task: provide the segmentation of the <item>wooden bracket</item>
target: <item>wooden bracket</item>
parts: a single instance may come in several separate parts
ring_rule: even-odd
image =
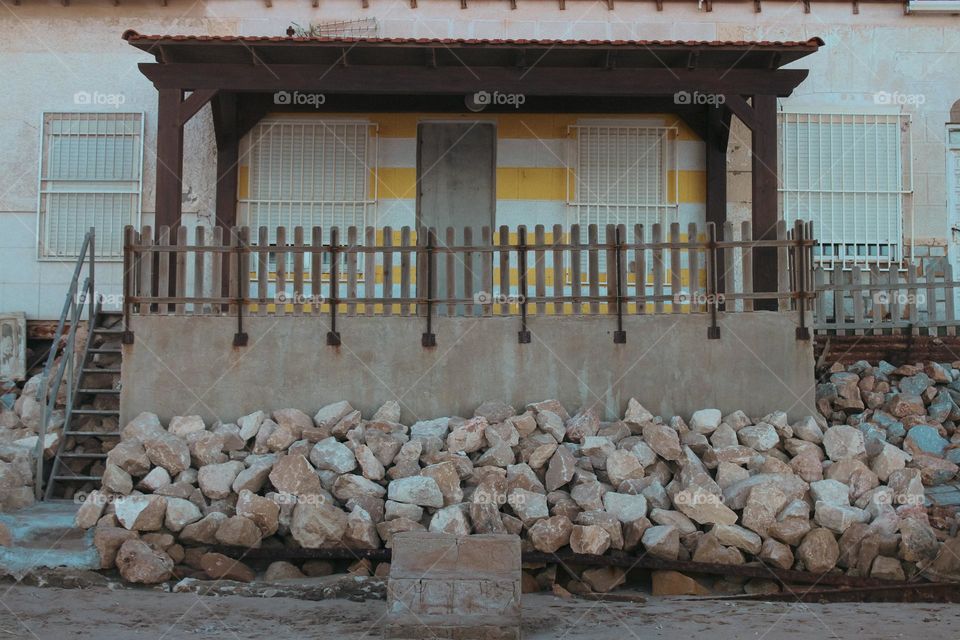
[[[517,8],[517,0],[510,0],[510,6],[511,10],[516,10]]]
[[[754,9],[755,13],[760,13],[762,12],[761,1],[762,0],[754,0]]]
[[[559,6],[559,10],[565,10],[566,8],[566,1],[564,0],[558,0]]]
[[[853,0],[852,5],[852,13],[854,14],[858,14],[860,13],[859,4],[859,0]]]
[[[810,1],[811,0],[802,0],[803,5],[804,9],[804,13],[808,14],[811,12]]]
[[[663,11],[663,0],[656,0],[656,3],[657,11]]]

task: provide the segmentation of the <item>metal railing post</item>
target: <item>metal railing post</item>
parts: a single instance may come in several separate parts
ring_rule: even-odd
[[[710,327],[708,327],[708,339],[720,339],[720,328],[717,320],[719,300],[717,281],[718,275],[717,232],[715,223],[711,222],[708,225],[707,260],[707,296],[707,300],[710,311]]]
[[[330,327],[326,337],[326,344],[329,346],[341,346],[341,338],[336,326],[337,316],[337,310],[339,295],[338,256],[339,230],[337,227],[333,227],[330,232],[330,279],[329,283]]]
[[[245,250],[245,242],[241,228],[233,227],[231,231],[235,236],[234,240],[236,256],[236,260],[237,296],[236,300],[237,318],[237,329],[233,341],[233,347],[247,346],[249,339],[248,334],[244,331],[243,318],[244,307],[246,298],[244,292],[249,276],[244,277],[244,262],[243,258]]]
[[[527,248],[526,227],[521,225],[518,229],[518,244],[517,248],[518,254],[519,288],[519,302],[521,314],[521,328],[518,334],[518,342],[521,344],[529,344],[531,341],[531,334],[527,326]]]
[[[623,301],[622,278],[622,253],[623,249],[620,224],[615,227],[615,262],[616,278],[615,282],[617,325],[617,329],[614,333],[613,339],[615,344],[626,344],[626,334],[623,328],[623,314],[622,305]]]
[[[423,228],[427,235],[427,239],[425,247],[426,292],[426,296],[424,300],[426,307],[426,317],[427,319],[426,330],[422,335],[421,343],[423,347],[436,347],[436,337],[432,329],[432,321],[433,311],[432,294],[434,286],[434,230],[429,228]]]
[[[807,296],[806,292],[807,276],[806,244],[806,228],[802,220],[796,220],[794,232],[796,242],[795,247],[796,254],[794,261],[796,270],[797,296],[797,305],[799,317],[799,324],[796,330],[796,340],[810,340],[810,332],[806,324]]]

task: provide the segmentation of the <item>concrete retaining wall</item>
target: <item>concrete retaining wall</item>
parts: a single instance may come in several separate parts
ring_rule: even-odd
[[[311,414],[324,404],[346,398],[367,417],[387,399],[400,402],[404,422],[449,415],[469,416],[484,399],[503,399],[520,408],[527,402],[558,397],[570,410],[593,405],[606,419],[621,416],[629,397],[635,397],[654,413],[687,417],[698,408],[717,407],[725,413],[739,408],[756,417],[780,408],[795,417],[814,413],[814,363],[812,342],[795,340],[796,315],[767,312],[721,315],[721,340],[707,340],[707,316],[632,316],[625,318],[626,345],[613,344],[614,317],[531,317],[532,344],[517,344],[518,318],[438,318],[434,324],[438,347],[424,350],[420,341],[426,320],[414,317],[344,317],[338,322],[343,344],[338,348],[325,346],[326,317],[256,317],[244,319],[250,346],[232,347],[236,319],[216,317],[133,317],[134,344],[124,347],[121,404],[122,423],[143,411],[153,411],[166,421],[173,415],[199,414],[209,421],[218,419],[228,422],[257,409],[299,408]]]

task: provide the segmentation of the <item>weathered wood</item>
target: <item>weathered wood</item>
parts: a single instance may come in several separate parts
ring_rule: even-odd
[[[670,277],[671,295],[673,299],[671,306],[671,313],[676,314],[682,312],[682,306],[678,302],[680,294],[683,290],[682,281],[682,269],[680,245],[680,224],[675,222],[670,224],[669,230],[671,247],[670,250],[670,268],[669,266]],[[691,285],[691,290],[687,292],[689,301],[694,293]]]
[[[376,233],[374,227],[368,225],[365,230],[365,238],[364,261],[363,267],[364,273],[364,297],[366,300],[364,303],[364,315],[369,316],[375,315],[375,305],[371,300],[376,298],[376,253],[375,249],[376,241]]]
[[[647,271],[646,267],[647,261],[646,256],[647,250],[643,248],[634,249],[634,271],[636,298],[636,313],[641,314],[646,314],[646,293]],[[644,226],[637,223],[634,227],[634,244],[639,245],[644,245]]]
[[[275,307],[275,315],[282,316],[286,314],[286,303],[287,299],[286,292],[286,228],[277,226],[276,233],[275,262],[275,291],[274,298],[276,302]]]
[[[184,251],[176,251],[176,268],[174,273],[176,278],[176,284],[175,289],[177,297],[186,297],[187,293],[186,288],[187,272],[186,268],[187,260],[187,253]],[[176,240],[177,245],[181,248],[187,246],[187,228],[181,225],[176,230],[177,235]],[[186,307],[184,303],[178,303],[175,307],[177,315],[184,315]]]
[[[481,289],[486,292],[491,293],[494,291],[493,284],[493,255],[492,251],[484,251],[481,255],[482,274],[481,281]],[[483,226],[481,230],[481,241],[483,247],[487,247],[492,249],[492,229],[488,226]],[[492,305],[487,305],[479,310],[481,315],[492,315]]]
[[[534,252],[535,290],[535,295],[537,299],[535,307],[537,316],[545,315],[546,311],[546,305],[544,301],[546,294],[546,282],[545,253],[543,248],[545,245],[545,227],[541,224],[536,224],[534,234],[534,241],[538,248]]]
[[[775,266],[779,265],[777,272],[777,291],[781,294],[789,294],[790,290],[790,275],[788,267],[789,249],[787,246],[780,246],[776,248],[777,256],[777,261]],[[777,240],[787,240],[787,229],[785,220],[778,220],[776,226],[776,236]],[[789,295],[780,295],[778,298],[778,307],[781,312],[786,312],[791,310],[791,301]]]
[[[448,299],[454,299],[457,297],[456,290],[456,257],[454,253],[445,253],[445,289],[444,296]],[[450,247],[456,245],[456,229],[453,227],[447,227],[445,231],[445,247]],[[456,315],[456,305],[449,303],[443,306],[445,315],[450,316]]]
[[[571,225],[570,243],[571,247],[571,294],[574,299],[573,312],[578,315],[583,312],[583,306],[579,300],[581,295],[581,283],[582,279],[581,262],[581,252],[578,247],[582,241],[581,232],[581,228],[579,224]]]
[[[509,235],[509,229],[506,225],[499,227],[499,257],[500,285],[499,296],[502,301],[508,299],[511,293],[510,277],[511,251],[511,245]],[[496,305],[499,310],[499,315],[510,315],[510,306],[505,303]]]
[[[661,243],[663,239],[662,230],[662,226],[658,223],[653,225],[652,235],[651,239],[654,246],[652,255],[653,265],[652,263],[653,273],[654,303],[655,313],[659,315],[664,312],[664,251]]]
[[[293,253],[294,267],[293,304],[293,314],[299,316],[309,309],[304,292],[304,254],[300,252]],[[300,247],[304,246],[304,229],[300,226],[294,227],[294,247]]]
[[[409,316],[410,312],[410,307],[409,303],[411,290],[411,254],[404,250],[400,256],[400,266],[401,270],[400,279],[400,298],[406,302],[400,305],[400,316]],[[411,230],[409,226],[404,226],[401,230],[401,247],[406,248],[411,247]]]
[[[263,316],[268,315],[269,283],[269,231],[267,227],[261,226],[258,231],[257,256],[257,281],[258,315]],[[212,283],[215,292],[220,285],[220,270],[219,265],[223,262],[214,254],[212,266],[213,270]],[[219,227],[213,231],[216,234]]]
[[[170,262],[171,252],[165,251],[159,254],[157,273],[158,280],[157,295],[162,298],[170,295],[169,277],[170,275]],[[164,248],[170,246],[170,226],[164,225],[159,227],[157,245]],[[170,306],[161,304],[157,309],[160,314],[165,315],[171,312]]]
[[[393,242],[393,229],[389,226],[383,227],[382,278],[382,297],[386,300],[390,300],[394,298],[393,285],[393,266],[394,254],[392,250]],[[383,315],[388,316],[393,315],[393,304],[390,302],[383,305]]]
[[[347,244],[351,251],[346,255],[347,281],[347,295],[349,299],[354,300],[357,298],[358,258],[356,251],[358,245],[358,230],[356,226],[349,226],[347,230]],[[351,301],[347,304],[346,309],[347,314],[355,316],[357,309],[356,303]]]
[[[472,300],[474,296],[473,286],[474,284],[474,253],[467,249],[463,254],[463,297],[468,300]],[[472,227],[465,227],[463,230],[463,243],[465,247],[471,247],[473,244],[473,231]],[[475,316],[475,305],[472,301],[465,305],[465,315],[470,316]]]
[[[753,268],[752,264],[753,252],[748,246],[742,246],[739,250],[741,263],[742,279],[742,291],[745,295],[754,293],[753,284]],[[741,233],[740,238],[742,242],[749,242],[752,237],[752,224],[749,220],[741,223]],[[743,312],[753,311],[753,301],[749,299],[743,299]]]
[[[947,324],[947,336],[956,336],[956,324],[958,319],[955,314],[955,302],[954,298],[955,292],[955,288],[952,283],[954,282],[952,265],[948,260],[943,261],[945,305],[945,321]]]
[[[853,297],[854,324],[859,325],[864,322],[864,298],[862,289],[854,292]],[[863,282],[863,274],[859,265],[853,268],[851,272],[852,284],[858,287],[862,286]],[[854,335],[863,335],[863,329],[854,329]]]
[[[697,227],[695,223],[688,224],[688,243],[687,253],[688,275],[688,285],[691,298],[690,312],[697,312],[702,310],[698,293],[700,289],[699,253],[696,247],[697,231]]]
[[[552,257],[552,276],[553,280],[552,289],[552,296],[556,299],[563,298],[565,291],[564,258],[564,244],[563,229],[561,225],[557,224],[552,227],[552,242],[553,246]],[[563,302],[554,302],[551,306],[551,312],[555,315],[562,315],[565,311]]]
[[[204,285],[205,269],[205,259],[206,253],[202,250],[194,251],[194,297],[202,299],[208,296]],[[205,227],[198,225],[195,229],[195,245],[200,246],[205,246]],[[198,301],[193,304],[191,310],[193,314],[198,315],[202,314],[204,310],[204,306],[202,302]]]
[[[138,252],[137,254],[140,265],[140,287],[139,291],[141,296],[152,297],[159,295],[153,288],[154,282],[153,276],[155,255],[151,253],[144,254]],[[144,225],[141,232],[140,243],[140,247],[149,246],[153,246],[155,243],[151,226]],[[152,312],[150,303],[138,305],[138,310],[140,315],[148,315]]]
[[[588,281],[589,295],[591,299],[588,307],[591,315],[597,315],[599,312],[599,303],[597,299],[599,296],[600,285],[598,251],[598,228],[596,224],[590,224],[588,227],[588,243],[590,247],[588,250]]]

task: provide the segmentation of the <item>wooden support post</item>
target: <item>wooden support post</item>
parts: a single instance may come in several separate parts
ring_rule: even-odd
[[[727,221],[727,151],[732,111],[724,105],[714,106],[707,105],[706,110],[706,137],[705,141],[706,167],[706,221],[722,228]],[[721,271],[717,276],[718,290],[725,291],[725,272]],[[690,282],[691,294],[698,283]],[[721,248],[720,263],[724,263]],[[691,242],[697,240],[690,237]]]
[[[239,150],[238,119],[238,105],[237,94],[225,93],[217,96],[213,103],[214,124],[217,149],[216,218],[216,225],[227,228],[239,224],[236,218],[237,204]]]
[[[159,92],[156,154],[155,219],[155,227],[168,226],[173,230],[180,224],[182,197],[183,151],[183,129],[180,120],[180,108],[183,90],[174,88],[161,88]]]
[[[752,100],[754,126],[752,132],[752,217],[754,240],[775,240],[778,218],[778,198],[776,97],[772,95],[755,95]],[[778,269],[787,265],[778,265],[777,248],[770,247],[754,249],[753,272],[754,290],[758,292],[776,292],[778,284]],[[754,308],[760,310],[777,310],[777,302],[775,298],[758,299]]]

